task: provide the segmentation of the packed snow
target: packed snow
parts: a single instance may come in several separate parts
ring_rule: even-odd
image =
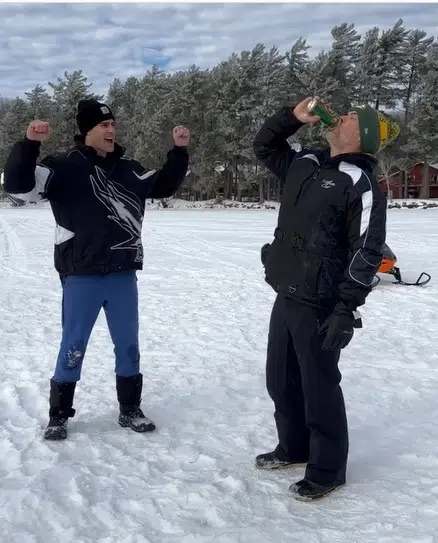
[[[388,211],[388,241],[407,280],[426,269],[433,279],[425,288],[396,286],[383,279],[362,309],[364,324],[342,356],[343,387],[348,411],[351,442],[347,485],[323,500],[311,504],[296,502],[288,493],[289,484],[303,475],[303,469],[279,472],[259,472],[254,466],[254,455],[271,450],[277,443],[271,402],[265,390],[264,364],[269,316],[275,294],[264,281],[259,256],[260,245],[271,240],[277,213],[272,210],[150,210],[144,225],[145,269],[139,273],[141,350],[144,381],[143,407],[158,426],[155,433],[141,435],[118,426],[112,346],[102,311],[91,337],[75,399],[76,417],[69,422],[69,440],[60,443],[44,442],[41,435],[47,422],[49,384],[61,335],[61,285],[53,267],[54,221],[47,207],[0,208],[0,312],[1,316],[0,453],[0,543],[274,543],[283,542],[338,543],[431,543],[438,540],[438,355],[436,346],[438,286],[438,209],[394,210]]]

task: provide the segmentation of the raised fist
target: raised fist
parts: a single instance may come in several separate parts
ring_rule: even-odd
[[[189,144],[190,140],[190,131],[186,128],[182,126],[176,126],[173,130],[173,136],[174,142],[176,146],[185,147]]]
[[[29,125],[27,129],[26,135],[27,139],[35,141],[43,142],[47,140],[50,136],[52,132],[49,122],[42,121],[38,120],[33,120]]]

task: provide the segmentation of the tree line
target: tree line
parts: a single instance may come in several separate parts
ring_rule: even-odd
[[[391,147],[379,155],[379,173],[385,177],[394,170],[403,171],[407,190],[407,167],[417,161],[423,161],[426,166],[438,161],[438,41],[421,29],[408,29],[401,18],[388,31],[375,27],[360,36],[353,24],[343,23],[332,28],[330,48],[311,58],[309,43],[301,37],[285,52],[259,44],[251,50],[234,53],[211,69],[201,69],[194,65],[183,71],[169,73],[155,65],[141,77],[129,77],[125,80],[115,79],[110,85],[106,96],[96,95],[83,71],[66,72],[46,87],[37,81],[34,90],[14,99],[0,98],[0,171],[14,141],[22,137],[30,120],[35,118],[50,120],[54,131],[51,139],[43,145],[42,154],[71,147],[73,135],[77,132],[75,118],[77,102],[86,96],[108,101],[117,118],[118,139],[127,149],[127,153],[138,158],[146,167],[157,168],[162,163],[171,144],[171,130],[177,123],[189,127],[192,133],[190,170],[178,196],[185,199],[198,200],[216,198],[239,199],[250,197],[262,200],[279,198],[278,181],[256,161],[252,149],[252,139],[265,118],[284,106],[289,106],[310,95],[323,96],[339,114],[346,113],[353,105],[366,103],[395,118],[401,125],[400,137]],[[324,145],[323,126],[302,128],[291,140],[316,145]],[[421,197],[428,197],[427,166]]]

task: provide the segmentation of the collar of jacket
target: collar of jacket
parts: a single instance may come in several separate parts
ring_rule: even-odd
[[[80,150],[82,154],[94,162],[99,161],[105,162],[108,165],[112,165],[119,159],[124,155],[126,149],[122,146],[115,142],[115,147],[113,152],[107,154],[105,158],[98,155],[95,149],[85,144],[85,137],[81,135],[74,135],[75,148]]]
[[[329,166],[337,167],[340,162],[347,162],[354,165],[367,172],[372,174],[374,173],[378,163],[377,159],[374,156],[363,153],[346,153],[337,155],[333,157],[330,156],[330,151],[328,148],[324,163]]]

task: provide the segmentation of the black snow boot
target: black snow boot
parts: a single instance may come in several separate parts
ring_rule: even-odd
[[[49,440],[62,440],[67,438],[67,422],[69,418],[74,416],[75,410],[72,408],[76,382],[58,383],[50,379],[49,418],[49,422],[44,433],[44,439]]]
[[[156,427],[153,421],[147,418],[142,411],[140,407],[141,402],[142,384],[142,375],[140,372],[138,375],[131,377],[116,376],[116,382],[117,396],[120,408],[120,412],[118,421],[121,427],[128,427],[135,431],[140,433],[153,431]]]
[[[330,493],[339,488],[343,486],[343,483],[336,483],[329,485],[321,485],[305,479],[301,479],[303,480],[298,481],[290,486],[289,490],[294,496],[298,501],[313,501],[318,500],[326,496]]]
[[[305,467],[307,463],[307,460],[303,459],[290,460],[285,458],[275,450],[274,451],[266,453],[261,454],[256,457],[256,466],[261,469],[268,470],[277,470],[300,467]]]

